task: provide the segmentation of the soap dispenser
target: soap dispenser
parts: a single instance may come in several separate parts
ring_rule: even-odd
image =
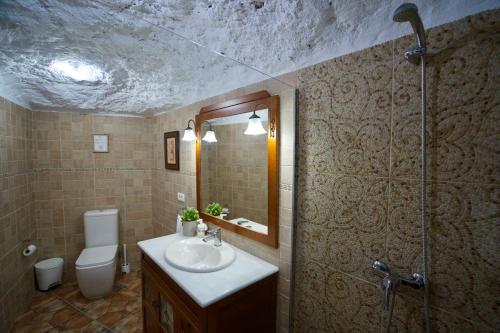
[[[203,236],[204,238],[207,230],[208,230],[208,226],[204,223],[202,219],[200,219],[200,221],[197,226],[197,237],[202,238]]]

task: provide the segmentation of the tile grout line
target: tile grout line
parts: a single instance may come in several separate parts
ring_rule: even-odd
[[[384,261],[389,258],[389,244],[390,218],[389,214],[390,214],[392,190],[391,191],[392,179],[392,167],[393,151],[394,119],[394,97],[395,93],[394,89],[395,85],[395,53],[396,41],[394,40],[391,44],[391,106],[389,124],[389,132],[390,136],[389,147],[388,184],[386,202],[386,210],[385,231],[384,254],[383,252]],[[379,325],[379,332],[383,332],[386,325],[384,311],[378,313]]]
[[[430,306],[433,308],[448,314],[451,316],[465,320],[474,325],[478,325],[484,328],[491,330],[491,332],[497,332],[494,328],[477,321],[472,320],[460,314],[454,313],[449,311],[444,308],[436,306]],[[333,269],[330,268],[329,270],[340,273],[358,281],[369,284],[375,287],[381,291],[379,284],[363,279],[363,278],[341,270]],[[414,300],[419,300],[419,298],[409,295],[403,294],[402,297]],[[309,260],[323,267],[326,268],[326,265],[313,259]],[[383,330],[382,321],[381,323],[380,323]]]
[[[60,300],[68,306],[70,307],[82,315],[90,319],[92,321],[90,322],[97,321],[99,325],[113,332],[114,332],[114,330],[103,324],[96,319],[94,319],[87,314],[87,313],[71,303],[72,302],[67,301],[64,297],[60,296],[55,293],[51,293],[53,296]]]
[[[458,319],[458,318],[466,321],[474,325],[480,326],[489,330],[492,332],[499,332],[495,328],[491,327],[490,326],[480,322],[472,320],[464,316],[463,314],[459,313],[450,312],[450,311],[444,308],[437,306],[431,305],[430,307],[433,309],[438,310],[449,315],[450,316]],[[400,294],[399,296],[403,298],[408,299],[415,301],[423,301],[421,297],[415,297],[410,294]]]
[[[391,100],[390,123],[389,122],[390,130],[389,155],[388,184],[386,202],[386,217],[384,251],[384,258],[388,258],[389,238],[388,236],[390,227],[389,226],[390,217],[389,216],[390,212],[392,191],[391,192],[392,176],[392,161],[393,138],[394,104],[394,93],[395,67],[394,63],[395,51],[395,41],[393,41],[391,51]],[[383,325],[382,320],[383,315],[381,315],[380,322],[381,330],[383,329]]]
[[[93,151],[92,153],[93,168],[92,173],[93,171],[93,189],[94,209],[97,209],[96,190],[96,155]],[[94,118],[91,114],[91,134],[93,140],[94,126]],[[109,141],[108,144],[109,146]]]
[[[363,174],[348,173],[326,172],[318,172],[317,175],[323,175],[332,176],[337,178],[344,177],[360,177],[376,179],[380,179],[406,181],[419,181],[419,178],[414,177],[394,176],[385,175]],[[475,185],[486,185],[491,186],[500,187],[500,183],[496,183],[477,181],[479,182],[469,181],[454,181],[433,179],[429,179],[426,183],[443,184],[455,184],[460,185],[458,184]]]
[[[64,251],[64,258],[66,262],[67,266],[68,256],[67,240],[66,233],[66,223],[65,202],[66,200],[64,194],[64,182],[63,175],[61,172],[61,188],[63,192],[62,201],[62,209],[63,229]],[[61,164],[62,162],[62,147],[61,126],[61,120],[59,116],[58,118],[58,126],[59,148],[59,160]],[[63,273],[65,269],[64,265],[63,264]]]
[[[377,287],[377,289],[381,289],[380,288],[379,284],[377,284],[371,281],[366,280],[360,277],[344,271],[332,268],[328,268],[326,264],[320,262],[314,259],[310,259],[309,261],[317,264],[323,268],[331,271],[340,273],[350,277],[354,279],[371,285]]]

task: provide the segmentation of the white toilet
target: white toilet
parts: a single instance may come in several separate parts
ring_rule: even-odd
[[[82,251],[76,262],[76,274],[78,283],[80,290],[84,296],[90,299],[102,297],[108,295],[113,289],[116,267],[118,243],[118,209],[109,209],[105,210],[100,210],[88,211],[84,213],[84,226],[85,244],[86,248]]]

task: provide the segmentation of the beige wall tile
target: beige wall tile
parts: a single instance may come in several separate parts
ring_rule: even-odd
[[[255,90],[237,91],[184,107],[178,110],[164,113],[153,118],[153,152],[155,170],[153,172],[153,217],[154,233],[158,236],[174,232],[176,215],[183,204],[176,199],[176,192],[186,193],[186,206],[196,206],[195,179],[195,143],[181,142],[181,171],[177,172],[164,169],[163,152],[163,133],[168,131],[181,130],[187,126],[187,119],[193,119],[202,106],[211,104],[221,100],[260,90],[263,86],[256,86]],[[286,180],[286,184],[280,181],[281,185],[288,189],[280,194],[282,202],[280,206],[280,220],[284,226],[279,236],[284,240],[285,247],[291,243],[292,223],[293,218],[292,213],[293,196],[290,187],[293,183],[292,173],[294,162],[294,130],[295,94],[294,88],[284,90],[282,85],[278,88],[269,83],[269,90],[271,94],[279,94],[281,98],[281,158],[280,162],[281,170],[286,166],[286,177],[281,179]],[[286,290],[289,286],[291,265],[289,248],[280,254],[280,250],[271,248],[223,229],[223,239],[246,251],[264,259],[280,267],[280,277],[285,284],[281,286],[279,322],[280,332],[287,332],[289,316],[288,312],[289,294]],[[233,149],[232,144],[222,142],[227,137],[234,137],[235,133],[226,133],[223,128],[217,135],[220,142],[217,147],[226,158],[217,158],[217,166],[212,172],[223,174],[226,181],[228,177],[234,178],[238,188],[251,183],[257,189],[259,184],[251,182],[250,170],[259,170],[255,163],[255,151],[250,155],[251,145],[243,146]],[[259,216],[257,211],[248,207],[252,206],[257,207],[266,203],[253,204],[259,198],[266,198],[265,194],[255,195],[255,191],[245,194],[228,190],[227,182],[223,186],[219,186],[220,191],[215,196],[219,201],[242,211],[245,216]],[[241,142],[243,136],[239,136],[234,142]],[[228,192],[233,194],[228,198]],[[221,177],[212,177],[217,179]]]
[[[116,208],[120,209],[120,239],[131,245],[142,239],[152,237],[151,196],[151,171],[152,151],[151,120],[143,118],[128,118],[53,112],[38,112],[34,114],[33,128],[37,147],[34,159],[36,171],[33,180],[33,190],[35,198],[36,226],[38,233],[37,239],[40,244],[40,256],[44,258],[57,255],[65,258],[65,275],[68,280],[74,279],[74,262],[84,246],[83,225],[83,214],[86,210],[95,209]],[[93,154],[92,141],[92,134],[108,134],[110,138],[110,152],[105,154]],[[134,260],[132,269],[138,269],[137,260]],[[138,222],[142,228],[131,227]],[[127,220],[130,215],[131,223]]]
[[[0,329],[6,331],[17,315],[27,309],[33,291],[32,270],[32,264],[38,257],[38,253],[28,258],[21,256],[25,241],[34,242],[36,237],[35,207],[33,201],[33,157],[32,152],[34,148],[32,129],[32,116],[31,112],[0,97],[0,254],[0,264],[2,268],[0,272],[0,322]],[[49,150],[51,148],[48,144],[45,148]]]

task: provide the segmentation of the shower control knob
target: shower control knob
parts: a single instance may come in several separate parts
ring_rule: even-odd
[[[381,274],[385,276],[389,275],[390,271],[389,267],[384,262],[377,259],[373,262],[372,267],[372,268],[376,273]]]
[[[425,279],[423,275],[421,273],[415,272],[416,273],[412,273],[411,277],[408,279],[402,278],[401,281],[402,284],[410,287],[414,289],[421,289],[425,287]]]

